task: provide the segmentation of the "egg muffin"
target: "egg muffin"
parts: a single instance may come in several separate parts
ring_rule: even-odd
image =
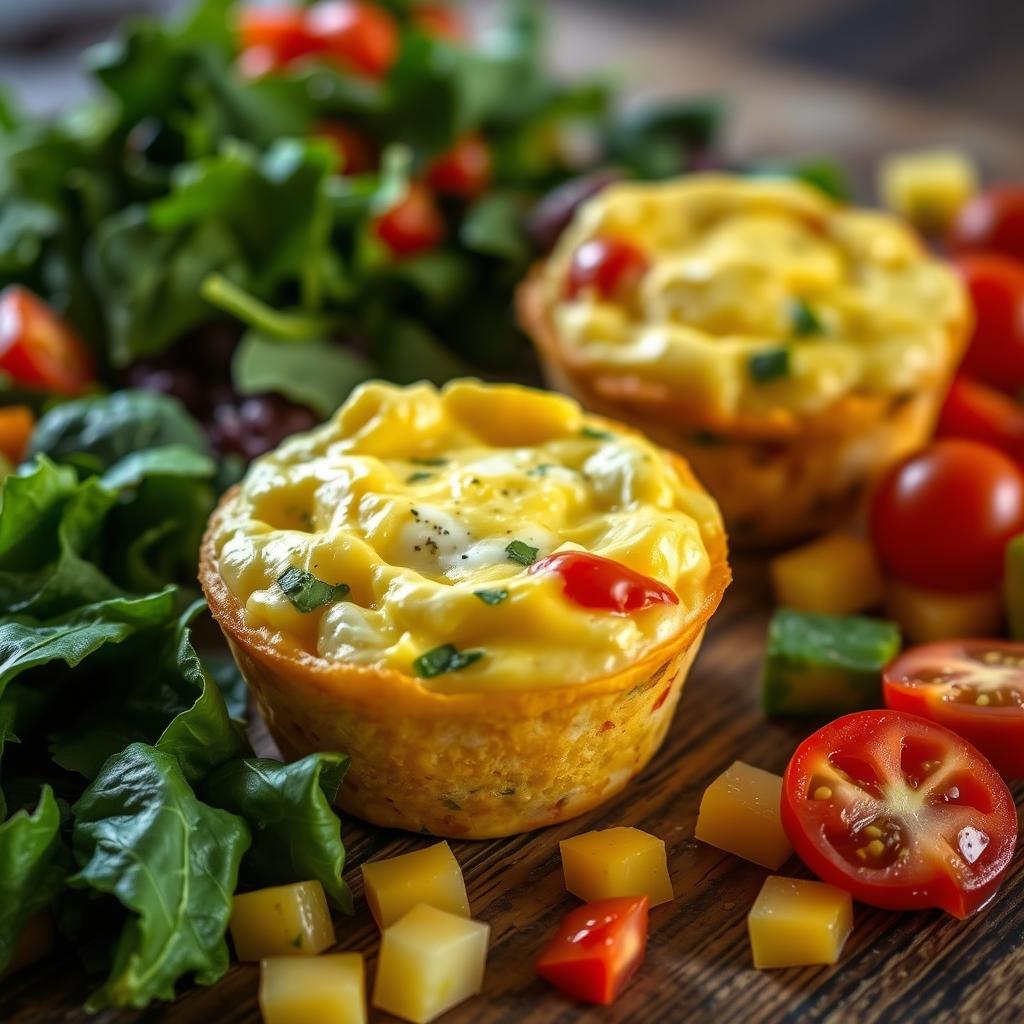
[[[533,829],[578,815],[620,791],[654,754],[665,735],[706,626],[729,581],[725,536],[717,507],[680,457],[662,451],[634,430],[585,415],[573,399],[523,388],[458,381],[442,388],[367,383],[322,427],[292,438],[252,464],[244,480],[221,499],[203,542],[200,578],[213,612],[282,752],[290,759],[323,749],[348,753],[352,763],[338,799],[342,808],[379,825],[454,837],[493,837]]]
[[[630,422],[660,444],[682,453],[719,502],[734,546],[771,546],[822,532],[849,514],[871,478],[883,467],[926,442],[968,337],[972,314],[963,286],[948,266],[928,253],[910,227],[888,214],[841,205],[800,181],[716,175],[695,175],[666,183],[622,183],[610,186],[581,207],[549,258],[526,279],[517,296],[521,322],[533,339],[550,382],[592,410]]]

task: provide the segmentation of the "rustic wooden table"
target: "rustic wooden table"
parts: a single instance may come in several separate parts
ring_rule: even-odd
[[[577,1021],[710,1024],[873,1024],[1018,1024],[1024,1017],[1024,858],[1018,857],[995,904],[966,923],[939,913],[893,914],[858,906],[856,927],[839,966],[756,973],[751,966],[744,918],[767,872],[693,840],[697,809],[704,787],[736,758],[780,772],[807,726],[765,720],[758,705],[758,673],[770,603],[763,562],[742,559],[736,567],[736,580],[712,625],[665,745],[645,773],[614,802],[571,823],[503,841],[452,843],[465,872],[474,915],[492,924],[492,938],[485,992],[443,1018],[451,1024],[565,1024]],[[589,14],[582,3],[555,6],[554,59],[566,71],[618,68],[647,94],[720,93],[735,103],[728,138],[732,152],[777,154],[804,150],[847,155],[862,165],[888,148],[952,142],[974,151],[992,176],[1024,178],[1024,135],[950,110],[936,110],[729,51],[710,41]],[[622,824],[636,825],[666,839],[677,898],[653,911],[647,964],[619,1002],[610,1009],[586,1009],[564,1002],[536,978],[532,963],[564,913],[576,903],[563,890],[557,841],[581,830]],[[238,964],[213,988],[186,990],[175,1004],[137,1013],[106,1012],[91,1019],[79,1009],[90,985],[69,954],[60,954],[0,985],[0,1021],[12,1024],[159,1022],[163,1024],[256,1024],[257,968]],[[366,951],[371,979],[378,933],[362,901],[358,865],[367,859],[417,849],[424,839],[346,822],[349,872],[360,913],[339,923],[340,948]],[[795,860],[783,870],[806,875]]]

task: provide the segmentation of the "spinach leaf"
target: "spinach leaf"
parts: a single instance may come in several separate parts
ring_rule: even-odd
[[[246,885],[255,887],[280,884],[297,879],[319,879],[334,907],[352,913],[352,897],[342,875],[346,856],[340,834],[340,823],[332,805],[349,763],[348,756],[317,752],[289,765],[272,760],[255,758],[231,761],[216,770],[205,782],[200,792],[205,800],[245,818],[252,830],[253,844],[242,861],[242,878]]]
[[[288,598],[292,605],[300,612],[309,613],[325,605],[345,600],[351,589],[346,583],[331,584],[319,579],[307,571],[292,567],[284,571],[277,581],[278,585]]]
[[[0,825],[0,972],[10,959],[24,926],[35,913],[48,906],[62,886],[65,875],[65,852],[60,836],[61,814],[52,790],[48,786],[43,788],[37,807],[31,814],[22,809]]]
[[[86,1004],[91,1012],[106,1006],[141,1008],[153,999],[173,999],[177,981],[192,972],[201,985],[218,981],[229,965],[225,939],[240,862],[250,840],[248,828],[239,817],[198,801],[175,756],[137,742],[108,761],[74,806],[73,851],[80,870],[69,879],[69,885],[115,896],[128,914],[117,942],[109,976]]]
[[[473,664],[484,656],[484,652],[479,650],[465,651],[459,651],[453,644],[443,644],[428,651],[416,658],[413,662],[413,670],[416,675],[422,678],[433,678],[439,675],[464,669]]]

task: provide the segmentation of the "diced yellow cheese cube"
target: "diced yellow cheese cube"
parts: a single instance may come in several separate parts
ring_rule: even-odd
[[[618,897],[648,895],[651,907],[673,900],[674,894],[668,870],[665,844],[663,840],[633,827],[617,827],[580,834],[559,843],[566,889],[586,902]]]
[[[383,931],[373,999],[374,1006],[416,1024],[425,1024],[481,990],[490,929],[488,925],[421,904]]]
[[[7,966],[0,970],[0,979],[12,974],[49,954],[53,947],[53,928],[49,913],[43,911],[30,918],[24,927],[15,945]]]
[[[428,848],[384,860],[363,864],[362,869],[366,898],[372,915],[382,930],[397,921],[415,906],[421,903],[468,918],[470,911],[463,875],[458,863],[447,842],[441,842]]]
[[[870,543],[866,540],[847,533],[835,533],[781,555],[772,560],[770,570],[777,603],[782,606],[802,611],[841,615],[864,611],[882,603],[885,592],[884,580]]]
[[[295,957],[266,959],[262,960],[259,999],[264,1024],[366,1024],[367,1017],[363,958],[361,953],[343,953],[318,957],[299,958]]]
[[[964,637],[986,637],[997,636],[1002,632],[1004,613],[1003,595],[999,590],[962,594],[945,593],[917,588],[891,580],[889,585],[886,604],[887,612],[899,625],[906,641],[915,644]]]
[[[792,847],[783,829],[780,813],[782,782],[781,777],[738,760],[706,789],[701,801],[695,833],[697,839],[767,868],[778,869],[792,854]]]
[[[885,205],[911,222],[929,230],[940,230],[948,227],[966,201],[978,190],[978,172],[973,162],[965,153],[955,150],[934,150],[893,154],[881,162],[879,169],[879,192]]]
[[[759,969],[836,963],[853,926],[852,900],[849,893],[829,885],[815,881],[768,876],[748,916],[748,927],[754,966]]]
[[[335,943],[335,933],[323,887],[319,881],[309,881],[269,888],[234,896],[230,927],[237,958],[242,961],[256,961],[270,957],[293,956],[314,956]]]

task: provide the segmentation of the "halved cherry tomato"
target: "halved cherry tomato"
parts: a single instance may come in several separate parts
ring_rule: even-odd
[[[439,38],[460,41],[467,37],[466,25],[457,11],[443,4],[428,4],[416,5],[409,16],[413,24],[429,35]]]
[[[961,367],[967,374],[1006,391],[1015,391],[1024,386],[1024,263],[999,255],[979,253],[963,256],[955,263],[970,293],[976,317],[972,338]]]
[[[966,917],[984,905],[995,893],[1011,861],[1017,838],[1017,815],[1012,796],[994,767],[968,742],[942,726],[902,711],[878,710],[846,715],[821,729],[799,745],[784,774],[781,815],[784,828],[799,857],[820,879],[849,891],[856,900],[891,909],[942,908],[958,918]]]
[[[972,639],[929,644],[907,650],[884,670],[883,676],[886,707],[920,715],[947,727],[977,747],[1006,779],[1024,778],[1024,644]]]
[[[1003,577],[1005,546],[1011,538],[1024,530],[1024,473],[1006,454],[973,441],[945,438],[889,469],[874,491],[870,512],[870,530],[876,551],[886,570],[897,578],[920,587],[956,593],[987,590],[998,585]]]
[[[618,297],[635,287],[650,266],[646,255],[640,247],[622,238],[606,237],[593,239],[581,245],[573,255],[566,287],[568,298],[575,298],[585,290],[593,288],[601,298],[610,299]]]
[[[357,0],[325,0],[308,9],[305,22],[307,31],[326,54],[352,70],[371,78],[383,78],[396,61],[399,45],[399,29],[394,17],[384,8]]]
[[[537,965],[538,973],[570,998],[586,1002],[607,1005],[616,999],[644,959],[647,935],[649,901],[647,896],[608,899],[587,904],[569,913],[563,920],[558,932],[542,953]]]
[[[527,571],[531,574],[549,572],[559,575],[563,581],[563,592],[570,601],[582,607],[623,614],[638,611],[656,604],[679,604],[678,596],[669,588],[655,579],[637,572],[614,560],[582,551],[566,551],[553,554],[534,563]]]
[[[341,174],[360,174],[375,169],[377,162],[376,155],[373,145],[364,135],[347,125],[337,122],[322,122],[315,129],[316,136],[323,138],[330,142],[341,158],[342,163]]]
[[[0,295],[0,370],[9,375],[15,383],[26,388],[45,390],[68,396],[79,395],[93,383],[93,366],[90,354],[78,336],[35,295],[21,286],[10,285]]]
[[[959,376],[954,380],[940,413],[936,433],[940,437],[950,437],[973,440],[1002,450],[1019,462],[1024,462],[1024,408],[1004,393],[964,376]]]
[[[491,180],[492,162],[490,148],[479,135],[468,135],[459,140],[452,148],[435,159],[430,165],[427,172],[427,181],[437,192],[464,198],[475,198],[485,191]]]
[[[246,51],[257,51],[270,66],[266,70],[273,70],[308,55],[323,51],[323,44],[311,36],[307,27],[305,9],[296,6],[266,7],[245,7],[239,17],[239,36],[244,60]]]
[[[971,199],[960,211],[951,228],[949,246],[954,252],[973,251],[987,251],[1000,253],[1024,261],[1024,186],[1007,184],[990,188]]]
[[[35,418],[32,411],[28,406],[18,405],[0,408],[0,454],[12,463],[19,463],[24,457],[35,423]]]
[[[444,220],[430,189],[418,182],[412,182],[406,197],[376,218],[374,226],[377,235],[396,256],[403,257],[434,248],[444,235]]]

